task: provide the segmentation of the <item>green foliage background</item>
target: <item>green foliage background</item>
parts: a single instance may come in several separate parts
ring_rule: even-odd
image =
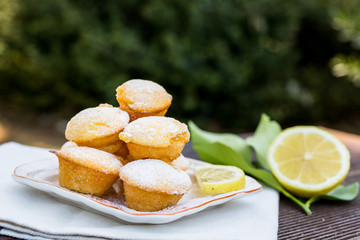
[[[167,114],[183,121],[192,119],[204,127],[249,130],[253,130],[263,111],[284,125],[332,122],[360,115],[360,69],[360,45],[359,14],[353,10],[360,8],[360,3],[354,0],[338,1],[304,1],[270,0],[242,1],[238,0],[220,1],[216,0],[172,1],[109,1],[31,0],[27,1],[11,0],[0,0],[0,111],[25,111],[56,114],[68,117],[82,109],[106,102],[116,105],[115,88],[126,80],[137,78],[153,80],[164,86],[175,99]]]

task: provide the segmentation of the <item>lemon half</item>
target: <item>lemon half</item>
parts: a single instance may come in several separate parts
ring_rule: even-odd
[[[204,192],[210,195],[214,195],[239,190],[245,187],[245,175],[243,171],[239,168],[233,166],[213,165],[208,165],[204,166],[199,166],[195,168],[195,175],[200,186],[203,191]]]
[[[307,198],[319,194],[325,194],[337,186],[345,179],[350,167],[350,154],[346,147],[336,138],[331,134],[319,128],[310,126],[299,126],[286,129],[275,138],[268,150],[268,161],[273,174],[284,187],[295,195]]]

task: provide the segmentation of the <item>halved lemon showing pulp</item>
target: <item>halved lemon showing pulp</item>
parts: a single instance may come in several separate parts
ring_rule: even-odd
[[[214,165],[208,165],[204,166],[199,166],[195,168],[195,175],[200,186],[203,191],[208,194],[213,195],[234,191],[242,189],[245,187],[245,176],[244,172],[240,168],[232,166]]]
[[[319,194],[325,194],[337,186],[345,179],[350,167],[350,154],[346,147],[335,137],[326,131],[316,127],[308,126],[299,126],[286,129],[275,138],[268,150],[268,161],[273,174],[284,187],[295,195],[307,198]]]

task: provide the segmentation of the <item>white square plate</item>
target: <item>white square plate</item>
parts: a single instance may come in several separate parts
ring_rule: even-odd
[[[222,204],[230,200],[247,196],[259,192],[263,187],[253,178],[246,176],[246,185],[244,189],[214,196],[204,194],[197,183],[194,173],[194,168],[198,165],[209,164],[204,162],[188,158],[190,163],[190,167],[187,171],[192,181],[192,187],[190,191],[184,195],[176,205],[156,212],[141,212],[130,209],[126,205],[124,196],[121,193],[122,184],[118,181],[111,189],[104,194],[101,198],[86,194],[83,194],[60,187],[58,181],[58,162],[56,157],[23,164],[19,166],[14,170],[12,177],[17,182],[46,192],[58,198],[59,200],[121,220],[133,223],[138,223],[159,224],[171,222],[185,216],[193,214],[206,209],[211,206]]]

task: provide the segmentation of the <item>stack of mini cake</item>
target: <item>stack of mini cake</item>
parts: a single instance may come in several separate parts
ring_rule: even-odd
[[[116,89],[116,97],[120,107],[117,108],[107,104],[102,104],[97,107],[86,109],[80,112],[71,119],[66,127],[65,136],[69,142],[63,145],[62,150],[53,152],[59,157],[59,184],[65,188],[87,194],[100,196],[120,178],[124,184],[124,194],[128,207],[140,211],[156,211],[176,204],[179,200],[191,188],[191,181],[188,175],[184,172],[189,166],[188,160],[181,155],[181,151],[189,140],[190,136],[187,126],[175,119],[164,116],[172,102],[172,96],[161,86],[151,81],[137,79],[128,81],[123,84]]]

